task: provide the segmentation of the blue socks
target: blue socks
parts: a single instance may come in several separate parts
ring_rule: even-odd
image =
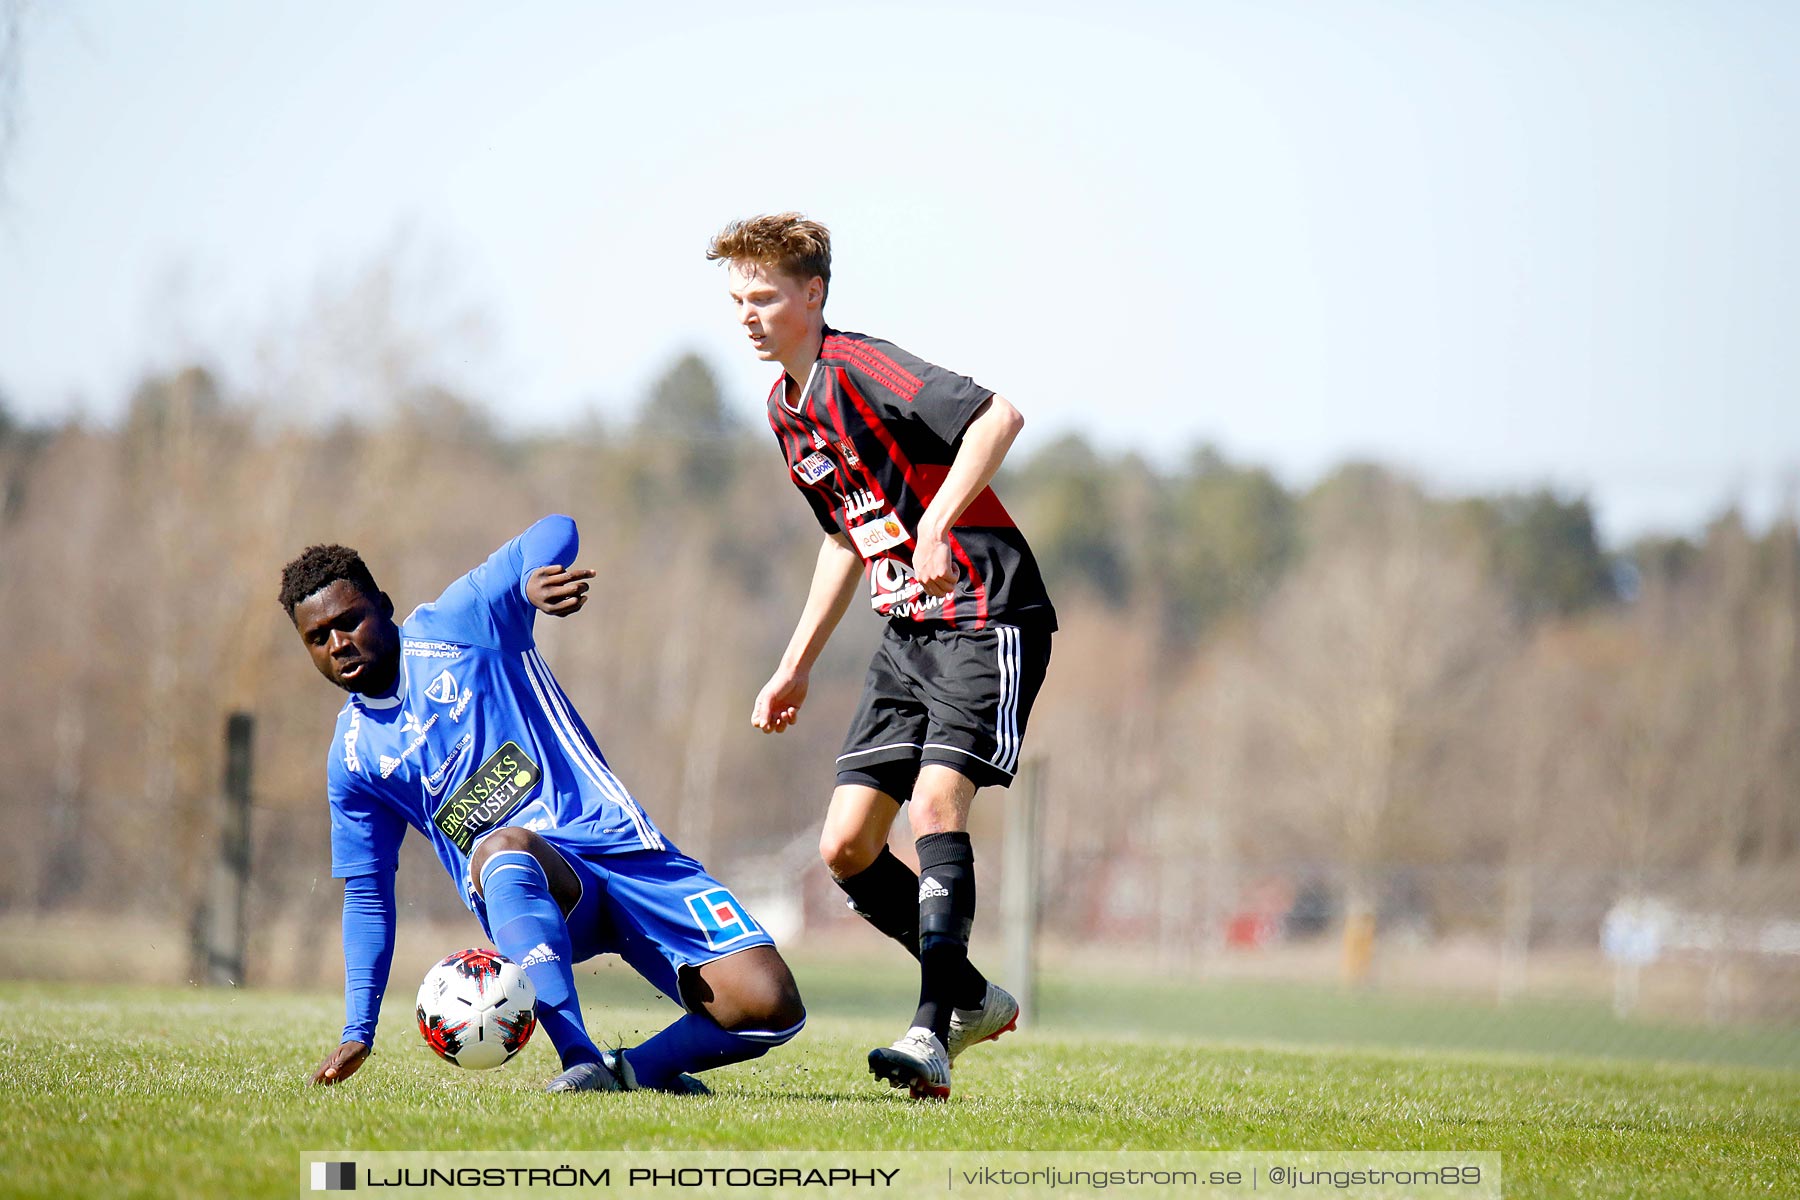
[[[521,965],[537,991],[536,1014],[540,1025],[560,1054],[564,1069],[601,1059],[599,1051],[585,1029],[574,983],[571,941],[565,918],[551,895],[543,867],[525,851],[502,851],[489,858],[482,868],[482,894],[497,947],[506,956]]]
[[[638,1087],[665,1089],[683,1072],[697,1072],[757,1058],[794,1037],[804,1025],[804,1018],[789,1029],[777,1031],[728,1031],[703,1014],[689,1013],[645,1042],[624,1052]]]

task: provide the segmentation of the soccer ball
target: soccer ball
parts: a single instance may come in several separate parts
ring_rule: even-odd
[[[490,1069],[506,1063],[525,1045],[536,1027],[535,988],[520,966],[494,950],[471,948],[450,955],[429,970],[418,992],[416,1013],[420,1032],[434,1052],[450,1063],[468,1069]]]

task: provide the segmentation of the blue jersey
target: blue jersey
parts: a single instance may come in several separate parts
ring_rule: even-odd
[[[334,878],[393,872],[407,825],[425,835],[469,904],[468,857],[475,842],[490,830],[507,825],[547,830],[604,854],[671,848],[614,773],[535,646],[533,628],[536,612],[523,593],[526,576],[540,566],[572,564],[577,550],[577,528],[568,517],[551,516],[502,546],[487,561],[451,584],[435,602],[419,606],[400,626],[401,662],[394,694],[384,697],[353,695],[339,714],[327,768]]]

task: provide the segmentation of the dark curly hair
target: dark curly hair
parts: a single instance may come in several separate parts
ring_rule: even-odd
[[[312,545],[283,567],[279,601],[292,621],[297,604],[339,579],[348,581],[372,599],[379,597],[380,591],[369,569],[356,550],[337,544]]]

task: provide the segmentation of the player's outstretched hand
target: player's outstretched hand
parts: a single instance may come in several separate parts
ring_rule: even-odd
[[[531,604],[540,611],[555,617],[566,617],[580,611],[588,599],[589,585],[586,581],[595,576],[595,570],[573,567],[565,569],[559,564],[538,568],[527,577],[526,595]]]
[[[759,694],[753,707],[751,721],[754,726],[765,733],[779,733],[796,723],[799,710],[806,698],[809,679],[809,672],[792,672],[779,668]]]
[[[326,1056],[313,1076],[311,1082],[316,1085],[331,1085],[342,1082],[355,1072],[369,1056],[370,1050],[366,1044],[356,1041],[345,1041]]]

